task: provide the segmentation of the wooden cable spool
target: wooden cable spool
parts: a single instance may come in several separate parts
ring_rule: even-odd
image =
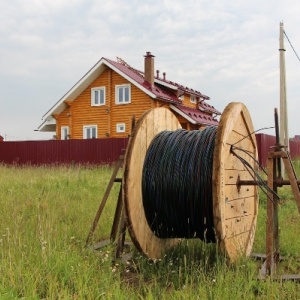
[[[219,123],[215,140],[215,148],[213,158],[212,194],[213,204],[214,226],[218,244],[232,262],[241,256],[249,256],[251,252],[255,233],[258,209],[258,195],[256,186],[242,186],[238,189],[236,184],[237,180],[248,180],[253,178],[240,160],[231,152],[231,145],[241,148],[252,156],[257,158],[257,147],[251,118],[245,105],[241,103],[230,103],[224,110]],[[142,187],[141,182],[143,166],[147,150],[154,137],[159,133],[166,130],[174,131],[182,127],[172,112],[164,108],[156,108],[147,112],[140,118],[135,127],[127,149],[124,166],[123,189],[123,195],[127,227],[132,240],[137,249],[151,259],[157,259],[162,257],[167,249],[176,245],[181,240],[174,238],[158,238],[151,230],[146,220],[142,198]],[[242,151],[239,155],[255,169],[255,162]]]

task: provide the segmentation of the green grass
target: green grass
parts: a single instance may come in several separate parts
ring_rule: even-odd
[[[229,264],[215,244],[205,244],[197,240],[186,240],[177,247],[169,251],[163,259],[155,261],[149,260],[135,251],[133,264],[112,263],[114,247],[111,246],[95,251],[85,247],[85,241],[112,172],[109,167],[9,167],[1,165],[0,170],[0,205],[1,209],[0,234],[0,299],[223,299],[300,299],[300,284],[293,282],[278,282],[268,279],[264,281],[256,280],[261,263],[249,258],[241,259],[237,264]],[[280,271],[286,273],[300,273],[300,263],[294,258],[300,256],[300,217],[288,186],[280,190],[282,201],[279,208],[280,244],[281,254],[287,257],[287,261],[280,265]],[[94,235],[94,242],[109,237],[119,186],[116,182]],[[265,253],[265,236],[266,196],[261,195],[257,230],[253,252]]]

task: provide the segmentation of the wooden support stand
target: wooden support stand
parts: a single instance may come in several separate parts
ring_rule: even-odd
[[[122,254],[125,242],[126,229],[125,216],[124,218],[122,195],[122,178],[117,178],[117,175],[120,169],[123,165],[125,155],[122,153],[119,158],[113,172],[97,212],[86,240],[86,248],[90,244],[93,235],[95,231],[104,208],[114,183],[117,182],[121,183],[118,198],[113,222],[110,236],[110,240],[106,240],[98,243],[94,245],[94,249],[98,249],[111,243],[116,243],[115,258],[120,258],[121,254]]]
[[[107,245],[111,243],[116,243],[115,258],[119,259],[122,255],[125,243],[125,239],[127,227],[126,225],[125,218],[123,199],[122,192],[122,184],[123,178],[117,178],[118,172],[122,168],[124,164],[125,156],[127,150],[123,150],[118,160],[111,177],[99,207],[86,240],[86,248],[91,242],[92,237],[98,224],[100,218],[114,183],[117,182],[121,183],[119,191],[117,203],[110,235],[110,240],[105,240],[95,244],[93,248],[97,249]],[[131,132],[134,129],[136,121],[133,115],[131,123]],[[128,255],[123,257],[127,261]],[[129,141],[129,143],[131,139],[131,135]]]

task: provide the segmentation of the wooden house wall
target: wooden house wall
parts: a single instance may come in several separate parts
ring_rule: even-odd
[[[116,124],[121,123],[125,123],[126,127],[126,131],[125,136],[131,133],[131,127],[132,117],[134,116],[137,121],[143,113],[151,108],[155,107],[155,103],[150,96],[145,93],[134,85],[131,84],[131,104],[115,104],[115,85],[128,84],[126,83],[130,83],[124,78],[116,72],[112,72],[112,82],[113,90],[112,88],[111,119],[111,129],[110,127],[111,136],[115,137],[124,136],[124,134],[118,133],[116,131]]]
[[[70,130],[70,135],[72,139],[83,139],[83,126],[92,125],[97,125],[98,134],[98,138],[109,137],[127,137],[131,131],[131,123],[133,114],[137,120],[146,110],[156,106],[155,102],[146,94],[117,73],[108,68],[103,73],[76,98],[73,102],[69,103],[70,107],[65,109],[57,118],[57,137],[60,139],[61,126],[69,126]],[[120,85],[123,84],[131,84],[131,103],[127,104],[115,104],[115,85]],[[106,104],[102,106],[91,106],[91,89],[94,87],[101,87],[105,85],[106,91]],[[126,129],[126,133],[116,133],[116,123],[125,123]]]
[[[72,127],[70,128],[71,138],[75,138],[83,139],[83,126],[93,125],[97,125],[98,137],[104,137],[105,133],[109,131],[109,120],[108,115],[106,111],[110,104],[110,100],[108,96],[110,88],[108,85],[109,79],[109,70],[107,69],[90,85],[73,101],[71,105],[71,109]],[[91,106],[91,88],[105,86],[106,88],[106,105],[100,106]]]
[[[183,95],[182,104],[185,106],[191,108],[196,108],[197,106],[196,104],[191,102],[190,99],[190,95],[186,94]]]
[[[97,138],[112,137],[127,137],[131,132],[131,126],[133,115],[137,121],[143,113],[149,109],[159,106],[163,106],[170,109],[167,103],[159,101],[153,99],[126,79],[114,71],[108,68],[96,79],[73,101],[66,100],[68,107],[59,115],[55,117],[57,122],[56,133],[58,139],[61,139],[61,126],[69,126],[70,139],[83,139],[83,126],[97,125]],[[115,104],[115,85],[130,84],[131,88],[131,103],[127,104]],[[91,106],[91,89],[95,87],[102,87],[105,85],[106,101],[105,105],[99,106]],[[191,130],[199,129],[199,126],[191,124],[181,116],[175,113],[179,121],[184,129]],[[190,95],[184,93],[182,101],[182,105],[192,108],[196,108],[196,104],[190,102]],[[126,133],[117,133],[116,126],[119,123],[125,123]]]
[[[61,130],[60,130],[62,126],[69,126],[71,129],[71,122],[72,122],[71,118],[70,107],[67,107],[59,116],[55,116],[57,124],[56,131],[56,135],[57,139],[61,139]]]

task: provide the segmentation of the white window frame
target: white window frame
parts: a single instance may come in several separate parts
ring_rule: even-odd
[[[131,103],[131,85],[129,84],[123,84],[121,85],[116,85],[115,88],[115,103],[118,104],[127,104]],[[122,94],[124,94],[125,89],[128,89],[128,99],[122,99],[122,101],[120,101],[120,95],[122,90]]]
[[[83,127],[83,138],[86,139],[90,139],[97,138],[98,136],[98,134],[97,125],[86,125],[84,126]],[[95,136],[90,137],[90,132],[88,131],[93,130],[95,129]]]
[[[106,90],[105,86],[101,86],[103,87],[97,87],[91,88],[91,106],[102,106],[106,104]],[[96,95],[97,91],[98,92],[100,96],[103,92],[103,100],[102,98],[98,99],[97,100],[95,95]]]
[[[69,126],[61,126],[61,140],[65,140],[69,139]]]
[[[124,123],[117,123],[116,126],[116,132],[118,133],[122,133],[126,132],[126,124]]]
[[[191,95],[190,98],[190,102],[194,104],[198,103],[197,102],[197,100],[196,96]]]

